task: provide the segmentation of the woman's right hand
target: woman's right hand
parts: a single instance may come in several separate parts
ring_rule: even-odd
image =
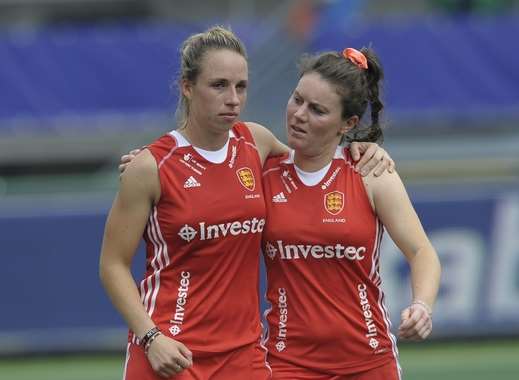
[[[147,357],[154,371],[158,373],[161,377],[168,378],[183,371],[183,370],[192,366],[192,353],[185,345],[180,342],[161,334],[152,342],[147,353]]]
[[[141,152],[143,148],[139,148],[141,149],[136,149],[132,150],[127,154],[121,156],[119,168],[120,175],[122,175],[126,169],[129,163],[134,159],[137,154]]]

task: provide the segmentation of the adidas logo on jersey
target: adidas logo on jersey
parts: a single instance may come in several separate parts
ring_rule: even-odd
[[[287,202],[287,198],[285,196],[283,192],[281,192],[273,196],[272,201],[272,202],[277,203],[285,203]]]
[[[188,188],[199,187],[202,185],[192,176],[191,176],[185,181],[184,186],[184,188]]]

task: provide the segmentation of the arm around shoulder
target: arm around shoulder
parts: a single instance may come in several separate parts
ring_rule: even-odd
[[[274,156],[283,154],[288,152],[288,147],[281,142],[276,138],[272,132],[262,125],[252,122],[247,122],[245,123],[251,132],[254,139],[259,152],[262,164],[263,164],[268,156]]]

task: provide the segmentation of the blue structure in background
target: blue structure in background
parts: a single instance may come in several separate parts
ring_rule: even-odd
[[[453,19],[449,18],[413,19],[397,18],[383,19],[372,25],[363,25],[356,22],[348,28],[349,32],[345,33],[342,25],[332,24],[316,33],[311,45],[311,50],[340,50],[347,46],[359,47],[370,45],[377,51],[385,67],[387,104],[391,113],[403,118],[410,117],[425,119],[445,117],[468,121],[483,117],[493,120],[497,118],[519,118],[519,51],[514,48],[519,30],[519,18],[515,17]]]
[[[193,29],[178,27],[162,27],[126,25],[108,27],[73,27],[52,29],[34,33],[28,32],[16,32],[0,37],[0,85],[2,97],[0,108],[0,118],[33,117],[43,119],[65,113],[78,115],[105,112],[163,111],[173,107],[169,82],[178,66],[178,48],[185,37],[192,33]]]
[[[177,77],[179,64],[179,47],[187,36],[205,29],[205,27],[176,25],[112,25],[114,26],[57,27],[39,31],[16,31],[0,36],[0,131],[2,127],[2,120],[20,117],[32,117],[44,122],[46,118],[64,114],[87,115],[99,113],[169,112],[176,106],[177,94],[174,81]],[[250,25],[234,28],[248,47],[252,48],[262,41],[263,35]]]
[[[2,251],[8,259],[2,270],[2,281],[9,289],[2,318],[5,323],[6,330],[22,331],[26,329],[32,329],[98,327],[121,324],[121,319],[113,311],[98,279],[98,261],[106,215],[61,215],[57,212],[56,215],[36,216],[25,216],[0,218],[0,230],[2,230]]]
[[[3,124],[2,120],[30,117],[41,121],[37,128],[45,127],[46,118],[67,114],[88,115],[99,113],[130,114],[136,112],[170,113],[176,105],[176,91],[170,89],[178,67],[178,45],[191,33],[199,31],[204,27],[169,25],[120,25],[122,26],[64,27],[35,32],[21,31],[0,35],[0,132]],[[360,24],[352,19],[346,33],[344,25],[323,22],[309,46],[310,51],[341,50],[346,46],[358,47],[372,44],[383,61],[386,72],[386,96],[389,115],[394,119],[458,119],[462,121],[502,118],[519,119],[519,49],[514,49],[516,37],[519,33],[519,17],[502,17],[498,18],[453,20],[448,18],[428,19],[386,19],[370,25]],[[271,35],[271,27],[267,24],[236,26],[235,30],[244,40],[251,53],[261,48]]]

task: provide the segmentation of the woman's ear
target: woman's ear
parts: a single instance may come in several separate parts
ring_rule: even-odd
[[[359,121],[359,117],[357,115],[353,115],[355,116],[352,116],[343,122],[339,131],[341,135],[343,135],[347,133],[357,125]]]
[[[191,99],[192,93],[192,83],[185,79],[182,79],[180,84],[182,95],[188,99]]]

